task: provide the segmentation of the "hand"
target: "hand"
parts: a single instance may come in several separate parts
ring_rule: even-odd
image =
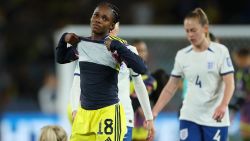
[[[147,135],[146,141],[153,141],[154,139],[155,134],[155,130],[153,120],[148,120],[144,122],[144,129],[145,127],[148,131],[148,137]]]
[[[77,44],[80,40],[78,36],[76,34],[72,33],[67,33],[65,36],[64,40],[66,40],[64,41],[70,44],[73,45]]]
[[[74,122],[75,117],[77,113],[77,110],[74,110],[72,113],[72,122]]]
[[[221,122],[221,121],[225,114],[227,107],[227,105],[219,105],[215,110],[213,117],[213,120],[214,118],[217,122]]]

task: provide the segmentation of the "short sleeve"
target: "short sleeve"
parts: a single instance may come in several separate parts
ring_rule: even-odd
[[[183,71],[181,65],[180,58],[181,60],[180,56],[180,52],[179,54],[178,52],[175,58],[174,68],[173,69],[171,73],[171,76],[178,77],[183,77]]]
[[[223,49],[222,61],[220,69],[220,74],[223,75],[230,73],[233,73],[234,72],[234,68],[232,62],[229,52],[227,48],[226,47],[224,51]]]

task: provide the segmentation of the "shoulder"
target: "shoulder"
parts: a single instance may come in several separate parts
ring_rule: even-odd
[[[185,56],[185,55],[190,53],[192,50],[192,46],[190,45],[188,46],[187,46],[181,49],[177,52],[176,57]]]
[[[228,48],[224,45],[219,43],[213,42],[211,42],[211,46],[210,44],[209,48],[211,51],[221,55],[222,54],[227,53],[228,52]]]

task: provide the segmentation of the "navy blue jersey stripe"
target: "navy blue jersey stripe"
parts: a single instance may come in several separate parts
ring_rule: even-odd
[[[178,78],[180,78],[182,76],[176,75],[171,74],[171,76]]]
[[[220,73],[221,77],[222,76],[232,73],[234,73],[234,71],[228,71],[230,72]]]

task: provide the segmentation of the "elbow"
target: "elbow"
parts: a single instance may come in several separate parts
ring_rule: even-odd
[[[134,69],[135,72],[139,74],[146,74],[148,69],[147,68],[145,65],[141,65],[143,66],[136,68],[138,69]]]

